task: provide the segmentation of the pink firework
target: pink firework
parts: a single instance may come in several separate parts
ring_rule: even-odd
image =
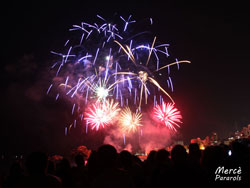
[[[96,128],[97,131],[101,125],[103,128],[107,125],[111,124],[117,115],[120,110],[118,103],[114,103],[113,100],[109,101],[109,100],[104,101],[106,102],[97,102],[90,107],[88,108],[88,112],[85,113],[86,117],[85,118],[92,127],[92,129]]]
[[[181,118],[182,120],[182,117],[180,113],[177,108],[174,107],[174,104],[170,103],[167,104],[162,101],[162,105],[156,105],[154,108],[154,115],[155,119],[163,123],[169,128],[175,131],[177,131],[176,128],[177,126],[179,129],[180,125],[179,127],[178,123],[182,123]]]

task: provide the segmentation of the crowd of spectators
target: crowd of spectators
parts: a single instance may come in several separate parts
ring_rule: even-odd
[[[16,161],[11,165],[8,176],[1,178],[0,188],[28,187],[67,188],[103,187],[112,188],[138,188],[165,187],[169,185],[188,185],[203,186],[207,184],[248,184],[250,181],[250,153],[248,145],[238,142],[233,142],[231,147],[224,145],[206,147],[205,150],[200,150],[199,145],[195,143],[190,144],[188,151],[181,145],[175,145],[170,152],[164,149],[156,150],[152,150],[148,155],[146,160],[142,161],[140,158],[125,150],[118,153],[116,149],[111,145],[103,145],[96,151],[92,151],[87,161],[86,156],[79,154],[74,157],[74,166],[67,158],[63,158],[58,162],[49,159],[46,153],[40,152],[33,152],[26,158],[24,165],[20,161]],[[236,169],[240,168],[241,172],[240,174],[241,178],[236,180],[215,180],[216,176],[215,172],[218,167],[223,167],[226,169]],[[235,174],[225,174],[228,176],[235,176]]]

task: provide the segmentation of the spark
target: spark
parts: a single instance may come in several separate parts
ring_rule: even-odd
[[[140,100],[138,109],[139,108],[141,107],[143,92],[145,96],[145,103],[147,104],[148,93],[148,89],[146,85],[147,80],[148,81],[155,85],[155,86],[171,99],[171,100],[174,104],[174,101],[170,95],[169,95],[167,91],[164,90],[156,80],[151,77],[148,76],[147,72],[141,71],[139,71],[138,75],[136,73],[128,72],[119,72],[114,74],[136,75],[137,75],[137,77],[131,77],[130,80],[135,79],[139,79],[139,80],[141,83]]]
[[[182,63],[191,63],[191,62],[187,60],[183,60],[181,61],[177,61],[170,64],[164,66],[158,69],[157,71],[167,68],[169,68],[171,66]]]
[[[99,49],[98,47],[96,53],[93,63],[93,66],[95,64],[99,51]]]
[[[53,85],[54,84],[51,84],[48,89],[46,93],[47,93],[47,96],[50,91]]]
[[[127,51],[122,45],[122,44],[115,40],[114,42],[118,44],[123,50],[126,54],[136,66],[136,62],[134,57],[129,47],[127,46],[126,45]]]
[[[120,18],[125,22],[124,31],[123,29],[124,33],[127,29],[128,24],[136,22],[135,20],[130,21],[130,19],[132,16],[131,14],[126,21],[121,15]]]
[[[123,143],[125,146],[126,142],[126,137],[124,133],[123,135]]]
[[[74,128],[76,128],[76,120],[74,120]]]
[[[150,52],[146,63],[146,67],[148,65],[152,52],[156,39],[156,38],[155,36],[152,44],[152,45],[150,49]]]
[[[92,57],[92,55],[88,55],[88,54],[84,56],[79,59],[78,62],[79,62],[88,58]]]
[[[147,103],[148,93],[148,89],[146,85],[147,81],[151,82],[153,84],[166,95],[171,99],[172,103],[174,103],[174,101],[167,91],[164,90],[156,80],[151,77],[149,77],[147,72],[143,71],[139,71],[138,74],[129,72],[119,72],[114,74],[138,75],[137,76],[137,78],[141,83],[140,99],[138,108],[140,109],[141,107],[142,100],[143,94],[144,92],[145,100],[146,105]],[[125,46],[127,49],[124,48],[122,44],[117,41],[113,41],[118,44],[128,56],[135,65],[137,66],[136,62],[131,49],[127,45]],[[192,63],[189,61],[184,60],[182,61],[175,62],[160,68],[159,69],[157,64],[157,69],[156,71],[169,67],[178,63]],[[155,36],[151,46],[148,57],[146,62],[146,66],[148,65],[152,52],[154,48],[155,40],[156,42],[156,38]],[[132,78],[130,79],[136,79],[136,77]]]
[[[65,127],[65,136],[67,136],[67,127]]]
[[[56,100],[58,100],[59,96],[59,92],[56,96]]]
[[[73,104],[72,111],[72,115],[73,115],[75,108],[75,104]]]
[[[151,17],[150,19],[150,23],[152,26],[153,22],[153,19]]]
[[[86,134],[88,131],[88,120],[86,120]]]
[[[65,46],[68,44],[69,40],[67,40],[64,45]]]

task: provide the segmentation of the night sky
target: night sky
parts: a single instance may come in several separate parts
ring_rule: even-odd
[[[180,60],[190,60],[192,64],[180,66],[180,71],[175,71],[172,77],[174,88],[173,97],[183,116],[183,123],[180,132],[184,141],[188,141],[192,138],[199,137],[203,138],[215,131],[222,138],[250,123],[250,86],[250,49],[249,45],[250,39],[250,26],[248,5],[235,1],[218,4],[210,1],[197,4],[167,1],[159,3],[155,1],[140,3],[135,1],[114,3],[108,2],[102,3],[82,1],[75,2],[74,1],[55,3],[6,3],[2,5],[1,18],[1,102],[1,120],[0,133],[1,141],[0,145],[4,152],[20,152],[49,147],[53,152],[55,147],[61,152],[65,146],[79,144],[79,137],[64,138],[64,126],[70,122],[70,105],[65,102],[55,102],[54,98],[45,95],[48,87],[49,67],[54,56],[50,53],[51,50],[60,51],[68,37],[73,34],[67,30],[74,24],[78,24],[82,21],[93,22],[98,14],[111,19],[116,14],[126,17],[132,14],[134,19],[140,20],[146,17],[152,17],[154,21],[154,32],[159,40],[170,44],[169,52]]]

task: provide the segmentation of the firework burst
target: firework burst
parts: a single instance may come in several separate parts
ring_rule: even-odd
[[[179,127],[178,123],[182,123],[181,118],[182,120],[182,117],[180,113],[177,108],[174,107],[174,104],[169,103],[167,104],[163,101],[162,100],[162,105],[156,105],[154,108],[154,116],[156,120],[164,124],[170,129],[177,131],[176,128],[177,126],[179,129],[180,125]]]
[[[119,17],[120,23],[108,22],[109,21],[97,14],[97,20],[92,23],[82,22],[78,25],[74,25],[69,29],[74,35],[67,40],[61,52],[50,51],[61,59],[54,61],[51,67],[51,71],[54,77],[48,88],[47,95],[53,90],[57,90],[56,99],[64,96],[74,104],[72,108],[72,114],[76,111],[80,114],[81,122],[86,123],[86,133],[88,129],[88,124],[93,129],[98,130],[117,121],[124,133],[134,132],[141,126],[143,107],[150,104],[149,98],[154,98],[154,106],[157,104],[157,96],[160,95],[160,105],[163,93],[172,103],[154,107],[154,114],[156,119],[175,131],[182,118],[179,111],[174,106],[175,102],[165,87],[164,89],[163,76],[160,82],[157,78],[163,75],[160,71],[167,69],[170,75],[170,68],[176,65],[179,70],[180,64],[192,63],[190,61],[173,59],[168,52],[169,44],[165,43],[160,43],[155,36],[146,31],[140,31],[130,28],[134,25],[138,24],[130,14],[128,17]],[[167,83],[173,93],[173,86],[171,78],[168,76]],[[65,136],[72,126],[76,128],[76,119],[69,127],[65,129]],[[136,110],[135,114],[130,109],[131,104]],[[127,106],[120,114],[120,108]],[[150,18],[148,23],[153,24],[152,18]],[[116,121],[119,114],[120,120]],[[85,121],[82,121],[83,117]]]
[[[88,108],[88,113],[87,111],[85,115],[86,115],[85,119],[92,127],[92,129],[96,129],[97,130],[102,126],[103,128],[108,125],[113,123],[113,122],[115,118],[118,114],[120,110],[118,103],[114,103],[114,102],[112,99],[111,101],[107,100],[106,101],[100,102],[95,102],[97,103],[90,105],[92,106]]]
[[[138,127],[142,126],[141,122],[142,120],[142,114],[138,111],[135,112],[137,113],[133,113],[130,109],[131,108],[126,107],[120,114],[120,116],[119,123],[122,128],[122,131],[127,133],[134,132],[136,131]]]
[[[148,93],[149,95],[150,93],[146,85],[148,81],[158,88],[160,90],[167,96],[168,96],[172,103],[176,103],[174,101],[167,91],[163,89],[157,81],[151,77],[149,75],[147,72],[141,70],[140,69],[138,73],[126,72],[119,72],[114,74],[130,75],[134,77],[129,78],[132,79],[138,79],[140,82],[140,89],[139,106],[139,110],[141,106],[143,93],[144,93],[145,99],[145,103],[147,104]],[[133,54],[133,49],[126,45],[125,47],[122,44],[115,40],[114,42],[118,44],[135,66],[137,67],[138,65],[135,58]],[[154,52],[158,60],[158,57],[156,53],[157,50],[156,49],[154,46],[156,41],[156,37],[155,37],[152,44],[151,49],[150,47],[140,46],[134,49],[135,52],[135,49],[143,48],[147,48],[145,49],[149,50],[149,54],[147,60],[145,64],[145,67],[147,67],[151,57],[152,53],[153,52]],[[170,64],[164,66],[160,68],[158,66],[159,66],[157,61],[157,69],[154,72],[167,68],[171,67],[169,66],[178,65],[178,67],[180,63],[191,63],[190,61],[184,60],[182,61],[177,61]],[[164,43],[163,47],[165,45]]]

